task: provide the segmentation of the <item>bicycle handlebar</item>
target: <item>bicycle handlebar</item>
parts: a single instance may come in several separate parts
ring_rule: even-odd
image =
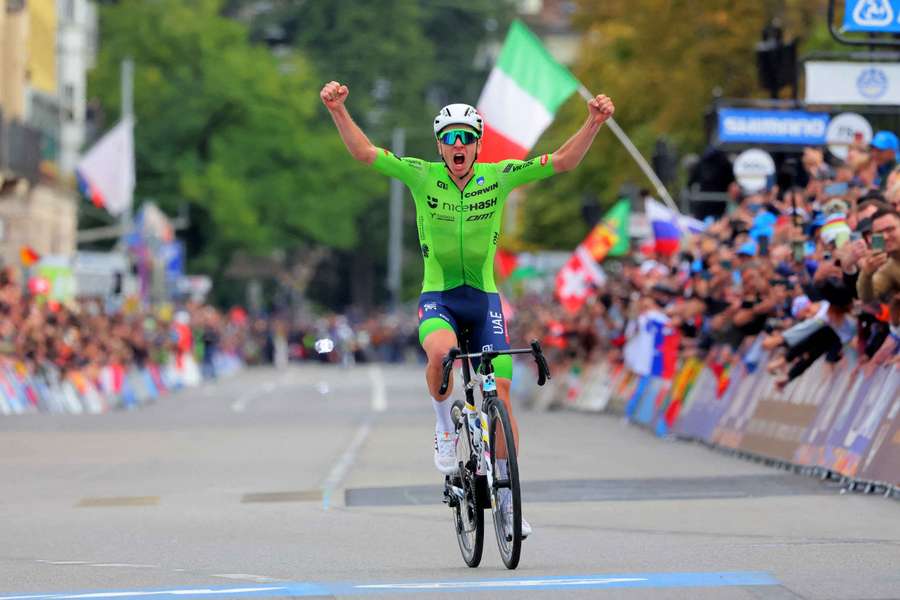
[[[539,341],[535,339],[531,341],[529,348],[519,349],[484,351],[485,352],[463,354],[459,348],[452,348],[442,362],[442,379],[439,391],[441,395],[445,394],[449,385],[449,381],[452,371],[453,363],[458,359],[464,359],[481,358],[486,355],[492,359],[499,355],[532,354],[538,369],[538,385],[543,386],[551,377],[549,366],[543,354]]]

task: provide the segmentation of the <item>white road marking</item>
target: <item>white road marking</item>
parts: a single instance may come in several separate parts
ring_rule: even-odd
[[[91,563],[86,566],[97,567],[122,568],[159,568],[159,565],[143,564],[119,563]]]
[[[372,387],[372,391],[371,406],[373,411],[378,412],[382,412],[386,411],[388,406],[387,402],[386,387],[383,372],[379,365],[372,365],[369,370],[370,379]]]
[[[644,578],[584,578],[567,580],[553,579],[542,580],[536,579],[523,580],[473,581],[457,581],[418,583],[374,584],[353,586],[356,589],[400,589],[404,590],[425,589],[495,588],[510,587],[563,586],[590,586],[612,583],[648,581]]]
[[[323,509],[327,510],[329,507],[331,496],[334,491],[343,480],[356,458],[357,454],[371,431],[372,425],[370,419],[359,426],[350,444],[338,461],[331,470],[321,486],[323,501]]]
[[[41,560],[37,560],[36,562],[48,564],[59,565],[84,565],[91,564],[87,561],[57,561]]]
[[[270,393],[274,391],[278,388],[286,385],[293,381],[293,376],[289,373],[285,373],[279,378],[277,382],[273,381],[267,381],[261,385],[259,389],[250,390],[240,395],[231,405],[232,411],[239,413],[244,412],[251,401],[261,393]]]
[[[372,420],[368,419],[358,428],[350,444],[338,461],[332,468],[322,485],[323,509],[327,510],[331,502],[331,496],[343,480],[355,461],[356,456],[370,433],[372,428]],[[383,372],[379,365],[372,365],[369,370],[370,381],[372,390],[371,405],[373,412],[384,412],[387,408],[386,386]]]
[[[289,588],[269,586],[265,587],[255,587],[220,589],[197,588],[149,591],[101,592],[77,594],[55,594],[20,596],[0,596],[0,600],[25,600],[43,598],[52,598],[56,600],[71,600],[97,598],[115,598],[141,596],[158,596],[173,595],[178,596],[201,595],[216,595],[249,593],[265,591],[285,590]]]
[[[269,577],[249,574],[242,574],[239,573],[235,574],[213,574],[212,577],[229,579],[250,581],[256,583],[267,583],[281,581],[277,579]]]
[[[234,412],[240,413],[245,411],[248,404],[255,394],[254,390],[243,394],[237,399],[232,403],[231,408]]]

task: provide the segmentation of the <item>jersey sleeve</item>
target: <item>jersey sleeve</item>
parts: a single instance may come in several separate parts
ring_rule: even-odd
[[[550,177],[554,174],[552,163],[552,155],[545,154],[526,161],[516,160],[507,160],[497,163],[497,169],[498,179],[502,187],[508,190],[531,182]]]
[[[385,149],[377,148],[376,160],[371,164],[376,171],[399,180],[412,190],[416,189],[426,178],[429,166],[427,162],[417,158],[406,157],[402,158]]]

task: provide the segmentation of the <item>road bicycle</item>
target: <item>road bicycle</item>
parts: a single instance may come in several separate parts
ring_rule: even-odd
[[[450,410],[457,431],[456,452],[458,471],[445,477],[444,502],[452,508],[457,539],[464,560],[469,567],[477,567],[482,559],[484,532],[484,510],[491,509],[498,545],[503,562],[508,569],[516,569],[520,559],[522,539],[521,523],[522,519],[519,473],[512,426],[506,407],[498,396],[492,361],[501,355],[531,354],[537,366],[539,386],[550,380],[550,372],[538,340],[532,340],[530,348],[505,350],[486,350],[476,353],[468,353],[456,348],[451,349],[442,362],[443,370],[440,394],[446,393],[455,360],[461,360],[465,402],[455,401]],[[507,474],[505,478],[496,477],[498,454],[497,436],[502,436],[507,456]],[[479,375],[482,406],[480,410],[475,405],[475,384],[469,364],[472,359],[480,359]],[[509,490],[512,512],[511,520],[505,518],[500,501],[501,490]]]

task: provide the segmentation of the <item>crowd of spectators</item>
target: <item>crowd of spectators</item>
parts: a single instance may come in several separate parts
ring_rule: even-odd
[[[802,155],[803,172],[797,179],[799,184],[782,190],[771,184],[759,192],[747,193],[734,184],[729,192],[733,202],[725,215],[716,220],[708,219],[704,232],[684,238],[678,254],[665,256],[650,251],[635,253],[618,263],[605,263],[609,279],[577,314],[568,314],[554,302],[526,298],[519,302],[512,330],[517,338],[541,337],[560,363],[594,361],[600,351],[621,358],[643,315],[659,315],[680,356],[703,356],[716,370],[738,357],[757,356],[768,350],[768,367],[782,387],[802,373],[823,354],[829,363],[839,362],[851,345],[863,370],[900,361],[900,169],[897,165],[898,141],[893,132],[878,132],[868,147],[852,146],[843,161],[817,148],[807,148]]]
[[[730,208],[722,218],[708,221],[704,232],[686,237],[678,253],[668,256],[644,250],[605,265],[609,278],[576,314],[569,314],[553,301],[530,296],[518,299],[510,326],[514,343],[541,338],[553,364],[564,369],[572,362],[596,361],[600,352],[621,358],[643,315],[660,315],[681,356],[704,356],[714,365],[726,365],[737,356],[746,356],[752,342],[769,353],[768,369],[779,374],[779,386],[798,376],[823,354],[830,363],[838,362],[852,345],[863,369],[900,361],[900,178],[897,136],[879,131],[867,147],[852,146],[843,162],[815,147],[804,150],[798,184],[782,190],[773,185],[752,194],[732,186]],[[96,300],[57,303],[28,293],[15,268],[0,268],[0,367],[14,363],[23,371],[59,379],[74,371],[95,382],[111,364],[126,370],[193,360],[198,365],[195,380],[219,376],[240,364],[284,364],[300,360],[343,363],[422,360],[414,318],[397,314],[337,315],[303,319],[251,316],[238,307],[224,312],[210,306],[190,303],[170,310],[110,310]],[[317,354],[316,341],[325,337],[334,341],[334,352]]]
[[[227,358],[239,355],[248,333],[243,323],[226,317],[212,307],[190,304],[178,310],[107,310],[107,304],[98,300],[83,300],[60,303],[28,292],[20,279],[19,269],[5,267],[0,270],[0,362],[5,365],[15,365],[21,372],[56,380],[76,372],[93,381],[99,381],[105,368],[114,366],[125,371],[182,361],[188,355],[210,367],[215,362],[222,370]]]

